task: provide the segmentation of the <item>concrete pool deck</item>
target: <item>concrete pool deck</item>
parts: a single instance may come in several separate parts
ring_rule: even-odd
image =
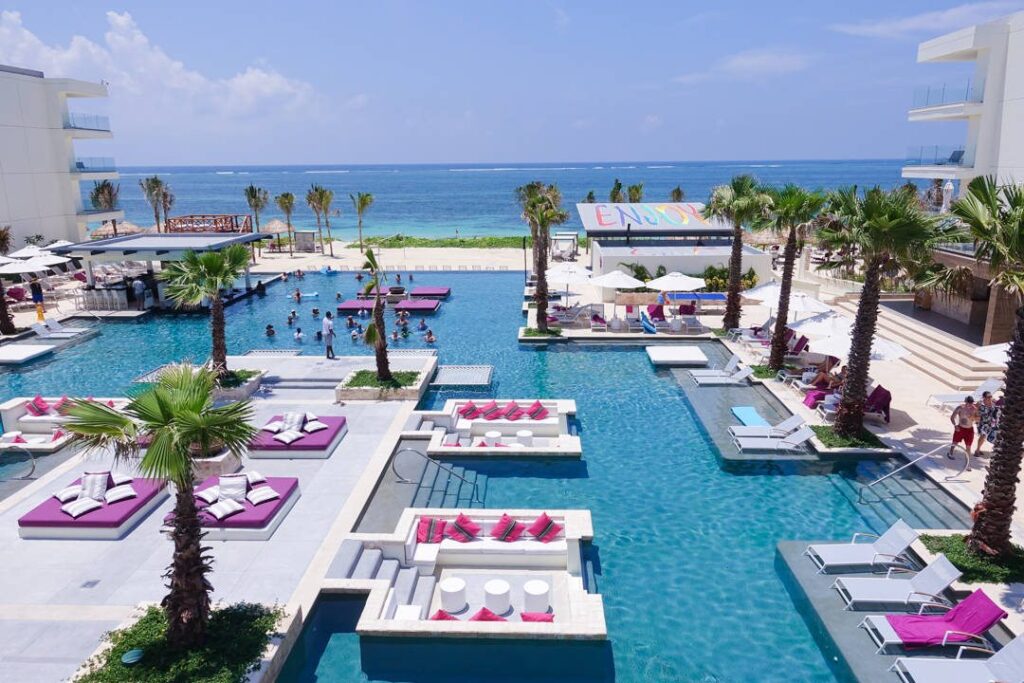
[[[0,558],[5,570],[0,576],[0,589],[5,597],[0,607],[0,665],[5,681],[54,680],[70,677],[100,643],[103,634],[129,617],[140,602],[159,602],[165,592],[162,574],[171,558],[171,545],[159,531],[164,515],[172,508],[173,497],[164,503],[120,541],[73,541],[27,540],[18,537],[16,519],[85,468],[110,463],[110,456],[76,454],[0,502]],[[243,468],[260,470],[265,476],[294,476],[300,479],[301,497],[272,537],[265,541],[209,541],[214,559],[214,601],[254,601],[268,604],[292,602],[310,568],[314,564],[371,461],[383,447],[387,454],[414,405],[413,401],[375,401],[334,403],[333,391],[323,386],[359,367],[372,367],[372,356],[327,360],[315,357],[278,358],[247,356],[229,358],[229,365],[271,371],[270,390],[255,397],[255,424],[282,410],[306,410],[325,415],[342,414],[348,419],[349,432],[326,460],[243,460]],[[419,369],[429,358],[412,356],[394,359],[395,369]]]

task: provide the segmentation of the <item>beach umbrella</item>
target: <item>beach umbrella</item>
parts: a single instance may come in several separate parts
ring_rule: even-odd
[[[588,276],[593,274],[591,270],[575,262],[560,262],[550,267],[546,272],[547,274],[562,273],[569,273]]]
[[[38,256],[28,259],[27,263],[37,264],[47,268],[48,268],[67,263],[71,260],[65,257],[54,255],[45,251]]]
[[[590,279],[590,284],[597,286],[603,289],[637,289],[645,286],[644,282],[627,274],[620,270],[614,270],[604,274]],[[617,305],[613,304],[613,316],[617,317]]]
[[[664,276],[657,278],[646,283],[647,288],[664,291],[685,292],[697,290],[705,287],[706,283],[704,279],[685,275],[678,272],[671,272]]]
[[[73,242],[66,240],[58,240],[52,243],[51,243],[46,246],[46,250],[50,250],[56,248],[71,246],[75,245]]]
[[[848,358],[852,338],[848,333],[828,336],[813,341],[810,346],[814,353],[834,356],[843,359]],[[909,351],[900,345],[876,336],[873,340],[870,359],[877,361],[894,361],[909,355]]]
[[[277,242],[278,250],[281,250],[280,234],[289,232],[287,224],[283,221],[279,219],[272,219],[260,227],[260,232],[263,232],[277,235]]]
[[[566,298],[568,299],[570,285],[579,284],[589,282],[589,269],[585,273],[571,270],[560,270],[550,269],[545,272],[546,281],[551,285],[564,285],[566,288]]]
[[[45,265],[38,259],[29,259],[27,260],[16,260],[0,266],[0,275],[19,275],[46,271],[50,266]],[[52,257],[56,259],[61,257]]]
[[[1009,342],[1004,343],[977,347],[970,354],[975,357],[997,365],[1006,365],[1008,361],[1007,355],[1009,347]]]
[[[848,335],[854,323],[853,319],[830,310],[787,325],[792,330],[808,337],[823,337]]]
[[[10,257],[18,259],[26,259],[34,257],[45,251],[42,248],[36,245],[29,245],[7,255]]]
[[[790,295],[788,313],[812,313],[816,314],[828,312],[832,309],[828,305],[802,292],[792,292]],[[776,308],[778,304],[776,301]]]
[[[772,307],[778,300],[781,294],[781,286],[778,282],[772,281],[757,286],[742,292],[744,298],[763,302]]]
[[[127,221],[117,223],[117,235],[119,236],[142,233],[148,231],[137,225]],[[93,230],[89,235],[90,239],[96,239],[114,237],[113,225],[108,222]]]
[[[5,256],[0,255],[0,265],[6,264],[18,261],[18,259],[16,259]]]

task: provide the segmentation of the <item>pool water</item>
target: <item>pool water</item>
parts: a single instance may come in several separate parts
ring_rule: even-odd
[[[417,273],[416,284],[451,285],[454,294],[428,322],[437,336],[440,362],[494,364],[494,385],[482,396],[575,398],[584,452],[583,463],[459,461],[487,479],[485,501],[489,508],[591,508],[611,653],[601,660],[605,678],[625,682],[652,681],[833,680],[833,675],[773,567],[774,547],[778,540],[842,538],[858,530],[875,530],[892,519],[864,516],[843,492],[841,473],[783,475],[755,469],[738,475],[722,470],[715,446],[695,415],[691,403],[671,371],[654,371],[642,349],[555,345],[546,350],[518,345],[514,333],[521,324],[522,273]],[[164,316],[137,324],[105,323],[100,336],[19,371],[0,374],[0,392],[4,397],[37,393],[123,394],[134,378],[160,364],[185,357],[204,359],[209,350],[208,320],[200,316]],[[229,352],[240,353],[250,348],[300,348],[304,354],[322,352],[310,339],[298,346],[291,338],[284,319],[291,308],[299,308],[302,329],[313,332],[312,306],[331,307],[336,290],[348,298],[357,288],[351,274],[307,277],[301,288],[327,297],[297,307],[284,296],[284,285],[270,286],[266,299],[252,299],[227,309]],[[408,670],[385,666],[402,646],[379,649],[359,640],[348,627],[334,623],[305,657],[291,662],[284,681],[412,681]],[[415,675],[415,680],[478,680],[454,666],[444,673]],[[335,347],[339,355],[371,352],[343,336]],[[427,395],[426,408],[467,392],[448,390]],[[415,334],[398,348],[424,348],[426,344]],[[267,322],[277,326],[278,336],[271,341],[262,335]]]

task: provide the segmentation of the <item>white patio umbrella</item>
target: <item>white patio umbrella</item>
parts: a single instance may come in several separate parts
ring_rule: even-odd
[[[816,315],[811,316],[790,324],[789,328],[808,337],[827,337],[832,336],[839,337],[848,334],[854,323],[853,319],[830,310]]]
[[[788,313],[824,313],[832,310],[828,305],[810,296],[803,292],[791,292],[789,302]],[[778,301],[776,301],[776,309],[778,306]]]
[[[1008,356],[1009,342],[1004,343],[977,347],[971,353],[971,355],[978,358],[997,365],[1006,365],[1008,361]]]
[[[0,265],[16,262],[18,259],[11,258],[6,256],[0,255]]]
[[[47,253],[41,253],[40,255],[27,260],[26,263],[37,264],[47,268],[68,263],[71,259]]]
[[[16,260],[0,266],[0,275],[20,275],[45,271],[51,266],[45,265],[36,259],[29,259],[24,261]]]
[[[833,335],[812,341],[810,347],[812,352],[822,354],[834,356],[844,359],[848,359],[852,337],[847,333],[839,335]],[[893,361],[907,356],[910,352],[900,345],[876,336],[873,340],[870,359],[877,361]]]
[[[688,292],[705,287],[706,283],[704,279],[690,276],[677,272],[672,272],[648,282],[647,281],[646,286],[651,289],[659,290],[669,292]]]
[[[774,308],[774,303],[777,303],[781,293],[781,286],[779,282],[771,281],[741,292],[744,298],[761,301]]]
[[[73,246],[73,242],[66,240],[59,240],[47,245],[46,248],[48,250],[61,247]]]
[[[558,270],[550,269],[544,273],[548,284],[558,286],[563,284],[566,288],[566,296],[568,299],[569,289],[571,285],[589,282],[589,270],[587,274],[565,270],[560,271]]]
[[[560,273],[569,273],[588,276],[592,275],[592,271],[576,262],[560,262],[550,267],[546,272],[547,274]]]
[[[604,274],[590,279],[590,284],[597,286],[603,289],[637,289],[645,286],[644,282],[625,273],[619,270],[614,270]],[[613,317],[617,317],[617,305],[613,303]]]
[[[36,245],[29,245],[7,255],[10,257],[20,259],[28,259],[39,255],[45,251],[45,250]]]

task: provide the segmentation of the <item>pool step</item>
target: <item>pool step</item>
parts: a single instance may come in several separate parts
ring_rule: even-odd
[[[417,507],[466,508],[483,506],[477,499],[483,500],[485,477],[461,466],[445,463],[441,467],[433,459],[426,467],[411,505]],[[479,495],[474,496],[474,485]]]

